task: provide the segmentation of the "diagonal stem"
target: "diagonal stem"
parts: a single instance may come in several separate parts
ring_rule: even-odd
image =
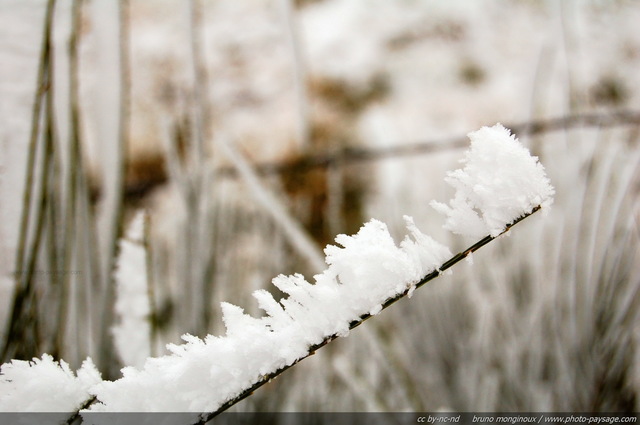
[[[466,135],[448,139],[438,140],[426,140],[380,147],[346,147],[330,152],[305,155],[293,161],[260,162],[253,165],[256,174],[263,176],[286,173],[306,172],[315,169],[329,167],[333,165],[346,163],[351,164],[395,158],[412,157],[468,147],[468,139]],[[640,125],[640,110],[625,110],[615,112],[568,115],[555,118],[537,120],[519,123],[507,123],[506,126],[515,134],[533,136],[546,133],[577,128],[588,127],[611,128],[623,126],[636,127]],[[223,166],[216,169],[216,176],[222,178],[237,178],[239,174],[233,167]]]
[[[269,374],[263,376],[255,383],[233,399],[228,401],[222,405],[214,412],[205,413],[200,416],[200,421],[196,425],[204,424],[210,421],[215,417],[239,402],[253,394],[255,390],[306,358],[314,354],[316,350],[323,347],[339,337],[335,334],[325,338],[322,342],[309,347],[307,355],[297,360],[290,365],[283,367]],[[503,234],[510,230],[513,226],[541,209],[538,205],[531,212],[527,213],[510,223],[500,235],[496,236],[487,236],[443,263],[441,267],[428,274],[415,284],[415,288],[418,288],[441,275],[442,273]],[[408,295],[410,288],[387,300],[382,305],[383,310]],[[351,330],[357,327],[372,316],[371,314],[366,314],[350,323],[349,328]]]

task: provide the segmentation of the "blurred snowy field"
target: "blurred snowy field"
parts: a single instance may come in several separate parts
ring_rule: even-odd
[[[541,159],[556,189],[556,201],[547,218],[535,216],[477,254],[472,264],[462,265],[312,357],[235,408],[242,410],[367,411],[486,410],[640,411],[640,282],[638,189],[640,85],[640,3],[635,1],[421,0],[220,0],[189,3],[175,0],[130,0],[130,139],[125,187],[125,222],[141,207],[148,211],[154,315],[151,353],[164,354],[164,345],[187,331],[200,336],[222,333],[219,301],[229,301],[259,315],[250,293],[257,289],[274,290],[269,280],[280,273],[317,273],[310,258],[340,233],[353,233],[368,218],[381,219],[398,238],[404,228],[402,214],[412,215],[422,231],[458,250],[475,241],[449,237],[428,201],[449,199],[451,191],[443,182],[446,170],[456,168],[460,148],[359,162],[337,161],[328,167],[268,174],[259,181],[304,231],[303,243],[277,217],[238,174],[215,140],[228,140],[252,164],[279,164],[354,148],[369,150],[456,139],[485,125],[522,123],[565,116],[636,111],[636,121],[614,127],[594,125],[518,137]],[[0,0],[0,276],[2,332],[5,341],[11,307],[27,153],[46,2],[41,0]],[[81,127],[102,268],[106,270],[108,229],[115,174],[122,79],[119,70],[117,3],[94,0],[84,2],[79,43]],[[110,323],[99,298],[108,280],[103,273],[93,292],[82,289],[89,271],[79,256],[72,267],[85,276],[71,281],[66,333],[58,353],[76,369],[87,355],[100,359]],[[63,169],[70,132],[68,43],[71,30],[71,1],[57,1],[53,37],[56,127]],[[51,310],[38,311],[42,353],[51,349]],[[317,252],[307,255],[300,247],[310,241]],[[43,253],[38,269],[49,271]],[[78,221],[79,233],[88,228]]]

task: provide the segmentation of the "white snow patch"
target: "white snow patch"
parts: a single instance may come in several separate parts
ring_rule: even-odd
[[[118,257],[115,275],[117,298],[115,305],[115,311],[119,319],[117,323],[112,330],[118,354],[125,365],[141,367],[150,353],[150,345],[151,325],[149,320],[150,308],[146,261],[147,253],[143,244],[145,216],[143,212],[138,212],[129,226],[126,237],[120,240],[120,253]]]
[[[479,130],[468,134],[472,144],[462,161],[464,168],[449,172],[444,180],[456,190],[454,197],[448,205],[435,201],[431,202],[432,207],[447,217],[444,228],[458,234],[476,238],[488,235],[497,236],[505,230],[506,226],[518,218],[529,213],[538,206],[547,207],[553,203],[554,189],[546,175],[543,167],[533,155],[500,123],[492,127],[483,127]]]
[[[100,375],[90,358],[86,358],[76,375],[72,372],[68,364],[63,361],[57,362],[49,354],[44,354],[41,359],[35,358],[31,361],[16,360],[3,364],[0,369],[0,411],[5,412],[72,412],[76,410],[91,397],[88,392],[90,387],[101,381]]]

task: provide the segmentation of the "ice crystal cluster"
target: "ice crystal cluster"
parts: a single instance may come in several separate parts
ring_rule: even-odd
[[[76,410],[89,398],[88,394],[90,388],[101,381],[100,375],[90,358],[84,361],[81,367],[75,374],[65,361],[55,361],[51,355],[44,354],[41,359],[36,358],[31,361],[14,360],[2,365],[0,379],[0,411],[5,412],[15,411],[28,412],[71,412]]]
[[[93,367],[83,367],[75,378],[64,363],[56,364],[48,355],[31,363],[15,362],[3,365],[0,377],[0,405],[3,410],[76,409],[94,394],[98,400],[89,409],[97,411],[182,411],[201,412],[214,411],[263,377],[306,356],[312,346],[333,335],[345,336],[349,331],[350,324],[366,314],[377,314],[386,300],[407,291],[411,294],[415,284],[425,275],[439,268],[451,255],[449,249],[421,232],[410,217],[405,217],[408,234],[397,246],[384,224],[376,220],[368,221],[354,236],[340,235],[336,237],[337,246],[329,245],[325,250],[327,268],[310,283],[301,275],[275,277],[273,284],[288,296],[278,301],[266,290],[257,290],[253,295],[266,315],[258,318],[245,314],[241,308],[227,303],[221,303],[226,332],[225,336],[209,336],[203,339],[188,335],[183,336],[185,344],[168,346],[170,354],[155,358],[148,358],[140,368],[126,367],[117,381],[99,381]],[[470,133],[471,147],[463,160],[464,168],[449,173],[446,181],[457,190],[449,205],[433,203],[434,207],[447,216],[445,228],[459,234],[475,237],[500,234],[513,220],[532,211],[535,207],[551,205],[553,192],[542,166],[503,126],[498,125]],[[45,389],[64,385],[67,396]]]
[[[449,172],[444,180],[456,190],[455,195],[448,205],[435,201],[430,202],[434,209],[448,216],[444,228],[458,234],[478,238],[488,235],[497,236],[504,230],[505,226],[524,214],[531,213],[536,206],[547,207],[551,205],[554,191],[545,173],[544,168],[516,138],[502,125],[498,124],[493,127],[485,127],[469,134],[471,145],[463,160],[464,168]]]
[[[185,334],[185,345],[170,345],[171,355],[148,360],[142,369],[124,368],[122,378],[114,382],[103,382],[92,389],[102,404],[95,404],[94,409],[125,411],[131,410],[214,411],[224,402],[240,393],[263,376],[290,364],[307,354],[310,346],[320,343],[327,335],[347,335],[350,322],[367,313],[375,314],[381,310],[381,303],[406,289],[451,256],[449,250],[422,233],[410,222],[411,234],[397,247],[383,223],[373,220],[365,224],[355,236],[339,235],[337,241],[341,246],[328,246],[325,251],[328,267],[323,273],[316,275],[314,284],[307,282],[301,275],[279,276],[273,280],[274,285],[289,296],[279,302],[266,290],[257,290],[253,295],[266,315],[260,318],[249,316],[239,307],[226,303],[222,304],[223,319],[226,327],[226,335],[222,337],[209,336],[203,340]]]

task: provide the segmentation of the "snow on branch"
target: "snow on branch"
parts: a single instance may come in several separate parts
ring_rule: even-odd
[[[422,233],[409,221],[411,234],[397,247],[384,224],[373,219],[352,236],[340,235],[335,239],[341,246],[328,246],[325,250],[328,267],[323,273],[316,275],[314,284],[308,283],[302,275],[287,276],[281,275],[273,280],[274,285],[289,296],[277,302],[266,290],[258,290],[253,294],[266,315],[260,318],[249,316],[239,307],[226,303],[221,304],[226,333],[224,337],[207,336],[204,340],[188,335],[184,335],[185,345],[169,345],[170,355],[148,360],[142,369],[125,368],[121,380],[97,384],[92,390],[99,401],[90,410],[103,411],[215,411],[225,402],[237,396],[264,376],[293,363],[308,354],[309,347],[321,343],[326,337],[334,335],[344,336],[348,334],[350,323],[365,314],[375,314],[381,310],[383,302],[418,282],[424,275],[434,270],[451,255],[449,250]]]
[[[487,235],[496,236],[503,232],[505,225],[526,214],[531,213],[536,206],[546,207],[551,205],[554,191],[545,173],[544,168],[510,132],[499,123],[493,127],[485,127],[469,134],[471,145],[463,160],[464,168],[449,172],[445,181],[457,190],[449,206],[435,201],[431,202],[431,206],[448,217],[444,228],[458,234],[478,238]]]
[[[184,345],[168,345],[171,355],[147,359],[141,368],[125,367],[122,379],[93,383],[88,387],[83,380],[76,382],[67,377],[67,386],[86,395],[65,401],[64,409],[75,410],[92,397],[97,398],[88,411],[159,411],[208,412],[201,417],[205,421],[247,396],[253,390],[337,337],[346,336],[350,330],[433,278],[490,241],[530,214],[551,204],[554,191],[537,160],[501,124],[469,134],[473,144],[464,159],[465,168],[449,173],[447,180],[457,191],[449,205],[434,203],[435,208],[447,216],[446,228],[460,234],[476,237],[482,232],[484,238],[462,253],[452,256],[449,249],[421,232],[410,217],[405,217],[408,234],[398,246],[391,237],[385,224],[375,220],[368,221],[354,236],[340,235],[336,238],[337,245],[325,248],[327,268],[310,283],[301,275],[275,277],[273,284],[288,296],[278,301],[264,289],[253,294],[265,315],[259,318],[248,315],[239,307],[222,302],[222,311],[226,332],[224,336],[208,336],[203,339],[184,334]],[[11,364],[2,366],[0,377],[0,408],[10,409],[17,393],[26,398],[33,397],[25,388],[35,382],[14,374]],[[40,390],[34,393],[41,404],[61,402],[52,395]],[[41,386],[51,386],[61,378],[49,374]],[[27,404],[16,405],[16,409],[30,409]]]
[[[55,361],[51,355],[44,354],[41,359],[35,358],[31,361],[13,360],[2,365],[0,379],[0,412],[20,411],[25,412],[72,412],[76,410],[87,401],[89,389],[102,380],[90,357],[86,359],[79,370],[74,374],[67,363],[63,361]]]

